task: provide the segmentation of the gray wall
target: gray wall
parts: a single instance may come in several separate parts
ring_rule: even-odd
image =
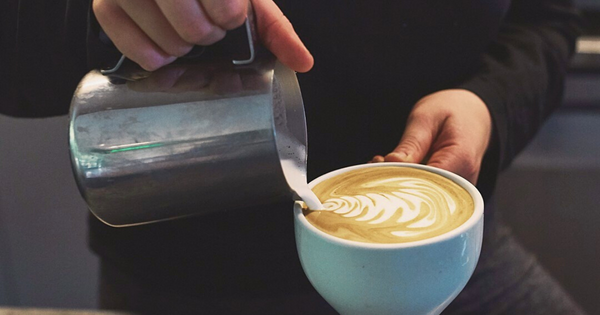
[[[563,285],[580,304],[591,314],[600,314],[600,270],[598,266],[600,257],[600,183],[600,109],[565,110],[554,115],[537,138],[529,147],[500,178],[496,195],[497,208],[501,213],[525,246],[536,254],[538,259]]]
[[[91,308],[96,307],[97,259],[86,248],[86,222],[87,210],[78,193],[70,169],[67,141],[67,122],[65,117],[46,119],[13,119],[0,115],[0,305],[43,307]]]

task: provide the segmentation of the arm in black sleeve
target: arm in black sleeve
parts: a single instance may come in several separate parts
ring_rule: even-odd
[[[514,0],[505,20],[499,31],[497,38],[492,42],[483,58],[481,70],[458,87],[475,92],[486,103],[491,113],[495,128],[495,138],[492,142],[496,156],[485,158],[495,160],[496,168],[505,169],[515,157],[533,137],[550,113],[561,104],[564,80],[570,58],[574,51],[575,43],[580,30],[580,19],[570,0]]]

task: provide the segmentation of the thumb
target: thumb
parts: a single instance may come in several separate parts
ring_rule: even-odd
[[[265,47],[269,50],[285,65],[298,72],[306,72],[310,70],[314,63],[314,59],[302,42],[294,30],[290,22],[272,0],[252,0],[257,20],[257,26],[261,41]]]
[[[419,163],[424,160],[439,130],[439,124],[426,116],[410,116],[403,135],[398,146],[390,153],[385,157],[385,161],[390,162],[398,162]]]

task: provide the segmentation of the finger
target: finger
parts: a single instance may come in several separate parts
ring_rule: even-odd
[[[97,19],[103,29],[116,46],[118,50],[130,59],[137,63],[143,68],[147,70],[152,71],[177,59],[164,51],[153,42],[115,1],[111,0],[97,0],[93,2],[93,9]]]
[[[480,169],[481,159],[474,156],[474,154],[470,153],[466,147],[462,147],[459,145],[449,145],[435,151],[432,155],[427,164],[428,165],[444,169],[459,175],[471,182],[471,183],[476,184]]]
[[[224,38],[226,31],[213,23],[198,0],[182,0],[178,1],[166,0],[155,0],[158,6],[170,24],[181,38],[188,43],[200,45],[210,45]]]
[[[380,155],[377,155],[373,157],[368,163],[378,163],[386,161],[384,157]]]
[[[211,21],[223,29],[230,30],[238,27],[242,25],[246,19],[248,4],[248,0],[200,0],[201,3]]]
[[[385,161],[392,162],[398,162],[419,163],[423,161],[430,149],[435,138],[439,131],[440,123],[436,122],[432,117],[425,115],[411,115],[407,123],[406,128],[399,144],[391,153],[385,156]]]
[[[283,14],[272,0],[252,0],[255,10],[259,35],[264,46],[268,49],[284,64],[294,70],[300,72],[306,72],[310,70],[314,63],[313,57],[298,37],[289,21]]]
[[[193,48],[193,44],[189,43],[182,39],[171,25],[158,6],[153,0],[120,0],[119,3],[121,7],[129,16],[142,30],[153,41],[164,51],[169,55],[179,57],[185,55]]]

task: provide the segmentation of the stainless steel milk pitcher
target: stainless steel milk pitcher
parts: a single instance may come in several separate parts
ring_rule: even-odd
[[[177,62],[151,73],[144,71],[132,63],[124,65],[112,73],[104,74],[96,70],[89,73],[80,82],[72,101],[70,115],[69,140],[72,165],[78,188],[93,214],[107,224],[114,226],[128,226],[216,211],[230,210],[267,203],[284,198],[291,199],[295,181],[306,181],[306,126],[302,99],[295,73],[269,56],[258,57],[248,64],[239,66],[228,62],[205,62],[196,60]]]

